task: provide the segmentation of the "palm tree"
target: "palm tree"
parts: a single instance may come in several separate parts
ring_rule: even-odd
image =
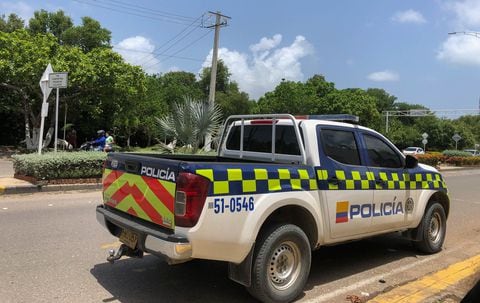
[[[193,153],[197,153],[206,135],[209,134],[213,137],[217,135],[221,125],[221,120],[222,114],[220,108],[215,105],[211,105],[207,102],[201,101],[186,97],[183,102],[174,103],[172,111],[166,116],[162,118],[155,118],[160,128],[160,133],[166,137],[173,138],[176,143],[169,147],[161,143],[163,147],[173,153],[175,149],[175,145],[189,149]]]

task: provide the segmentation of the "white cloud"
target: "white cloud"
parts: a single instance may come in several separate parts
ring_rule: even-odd
[[[14,13],[21,17],[25,22],[27,25],[29,20],[33,15],[34,9],[23,1],[19,1],[17,2],[0,2],[0,11],[2,11],[2,14],[9,15],[10,13]]]
[[[473,35],[459,33],[455,35],[450,35],[442,44],[437,52],[437,59],[454,64],[473,65],[480,65],[480,37]],[[468,33],[470,27],[480,27],[480,0],[463,0],[465,1],[447,2],[445,8],[454,14],[452,22],[455,31],[464,32]]]
[[[424,17],[420,12],[410,9],[409,10],[397,12],[392,16],[392,20],[399,23],[406,23],[421,24],[426,23],[426,19]]]
[[[282,36],[278,34],[270,38],[263,37],[257,44],[250,45],[251,54],[242,53],[237,51],[224,48],[219,49],[219,58],[223,60],[228,67],[231,74],[231,79],[239,84],[239,88],[247,93],[253,98],[257,99],[266,92],[274,89],[276,85],[284,79],[294,81],[299,81],[303,79],[300,60],[305,57],[313,53],[313,46],[302,36],[297,36],[291,45],[282,47],[278,47],[282,40]],[[212,51],[211,51],[201,67],[207,67],[211,66]]]
[[[379,82],[385,82],[389,81],[390,82],[399,80],[399,75],[395,72],[387,70],[383,70],[385,71],[374,72],[368,75],[367,78],[372,81]]]
[[[141,66],[147,73],[159,73],[161,69],[160,62],[155,56],[154,51],[155,47],[150,40],[142,36],[137,36],[133,37],[130,37],[123,40],[114,46],[114,50],[120,54],[124,59],[128,63]]]
[[[456,64],[473,65],[480,65],[480,39],[467,35],[456,35],[452,36],[449,36],[447,40],[443,43],[440,50],[437,54],[437,59]]]
[[[458,26],[463,29],[470,27],[476,27],[480,26],[480,0],[466,0],[464,1],[448,2],[445,6],[448,10],[454,13],[456,17],[455,21]]]

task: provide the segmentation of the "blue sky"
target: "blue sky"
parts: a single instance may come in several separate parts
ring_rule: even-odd
[[[143,66],[147,72],[165,72],[173,70],[184,70],[198,74],[202,67],[209,65],[214,33],[205,28],[188,26],[202,20],[209,24],[208,15],[200,17],[208,11],[220,11],[232,18],[220,32],[220,56],[229,67],[233,79],[239,83],[240,88],[256,99],[267,91],[273,90],[281,79],[303,81],[315,74],[322,74],[338,88],[381,88],[398,97],[399,101],[422,104],[432,109],[478,109],[480,94],[480,38],[469,35],[447,35],[454,31],[480,31],[480,0],[443,1],[383,0],[357,1],[352,0],[324,1],[255,1],[251,0],[233,1],[168,0],[148,1],[109,0],[19,1],[0,1],[0,13],[6,14],[14,12],[27,19],[32,16],[34,10],[43,9],[50,11],[62,9],[79,25],[82,16],[92,16],[112,32],[112,42],[127,61]]]

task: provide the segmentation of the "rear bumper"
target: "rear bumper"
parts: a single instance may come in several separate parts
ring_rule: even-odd
[[[119,237],[120,233],[122,229],[127,229],[137,234],[138,238],[138,248],[144,251],[158,256],[167,258],[167,261],[180,262],[190,260],[192,255],[192,245],[185,237],[165,232],[162,227],[157,227],[152,224],[139,219],[133,218],[129,215],[107,208],[103,205],[98,205],[96,209],[96,217],[98,222],[108,230],[114,236]]]

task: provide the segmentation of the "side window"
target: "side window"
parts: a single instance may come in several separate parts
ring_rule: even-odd
[[[368,156],[371,166],[378,167],[396,168],[400,168],[403,166],[399,155],[386,143],[382,140],[376,137],[369,135],[364,135],[365,142]]]
[[[244,125],[244,151],[271,153],[272,143],[272,125]],[[279,154],[296,155],[300,155],[300,150],[298,144],[296,135],[293,126],[283,125],[276,125],[275,152]],[[240,150],[240,134],[241,130],[240,126],[234,126],[230,132],[226,145],[226,148],[230,150]],[[300,128],[301,136],[302,132]]]
[[[321,129],[320,134],[323,148],[327,156],[337,161],[345,164],[354,165],[360,165],[360,160],[357,146],[353,132],[340,130]]]

